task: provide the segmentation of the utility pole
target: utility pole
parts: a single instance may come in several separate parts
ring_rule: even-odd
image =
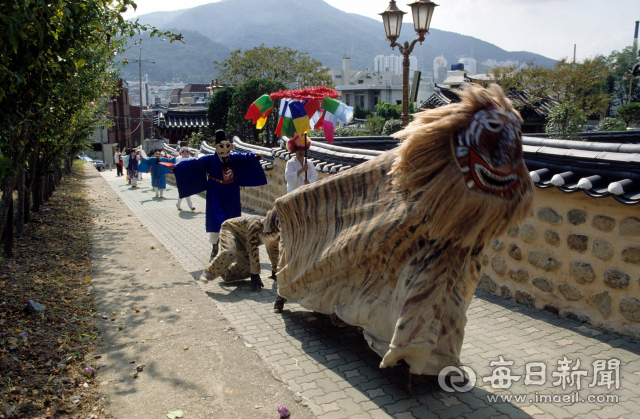
[[[140,123],[139,127],[140,131],[140,145],[142,145],[144,140],[143,109],[142,81],[141,66],[143,62],[148,63],[155,64],[155,62],[146,59],[142,61],[141,54],[141,46],[140,49],[140,54],[138,60],[132,60],[133,63],[139,63],[139,81],[140,103]]]

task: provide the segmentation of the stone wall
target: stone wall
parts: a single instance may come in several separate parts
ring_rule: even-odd
[[[542,309],[640,340],[640,206],[626,206],[609,197],[596,199],[581,192],[566,194],[555,188],[536,189],[536,197],[532,214],[520,224],[512,227],[503,235],[494,239],[483,255],[483,269],[478,289]]]

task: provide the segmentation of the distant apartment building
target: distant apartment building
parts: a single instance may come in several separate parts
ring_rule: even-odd
[[[442,55],[435,58],[433,63],[434,83],[442,83],[446,79],[448,69],[447,60]]]
[[[398,75],[402,75],[403,71],[403,57],[401,56],[391,55],[387,56],[381,55],[377,55],[374,60],[374,71],[391,71]],[[413,56],[409,56],[410,68],[410,74],[412,75],[414,71],[418,71],[418,61],[417,57]]]
[[[464,65],[464,69],[466,70],[467,74],[472,76],[477,74],[476,65],[477,67],[476,59],[467,57],[463,57],[459,59],[458,63]]]
[[[354,106],[357,104],[364,109],[373,110],[376,104],[381,100],[391,103],[397,103],[402,101],[402,76],[393,71],[371,70],[350,70],[350,57],[343,57],[342,69],[330,69],[329,73],[335,86],[335,90],[339,93],[339,100],[350,106]]]
[[[210,96],[208,88],[210,86],[206,84],[188,84],[182,88],[177,88],[172,91],[170,95],[170,104],[187,104],[204,103],[210,100]]]

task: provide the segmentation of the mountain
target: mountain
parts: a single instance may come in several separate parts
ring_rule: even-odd
[[[210,83],[214,75],[213,61],[221,61],[229,57],[229,51],[226,46],[216,42],[197,32],[181,29],[172,29],[168,26],[165,30],[170,30],[174,32],[180,32],[184,35],[186,43],[176,41],[172,43],[165,37],[150,37],[145,33],[141,37],[133,38],[129,43],[129,50],[123,54],[121,58],[127,57],[129,64],[122,68],[120,74],[126,79],[139,79],[139,64],[130,62],[139,58],[139,48],[142,47],[142,59],[154,62],[153,64],[142,62],[142,74],[149,74],[150,80],[163,82],[170,81],[174,78],[179,79],[186,83]],[[134,41],[139,41],[142,37],[142,44],[134,45]]]
[[[399,55],[398,50],[392,51],[386,39],[382,24],[374,19],[341,11],[320,0],[223,0],[218,2],[173,12],[157,12],[139,16],[140,22],[153,25],[163,29],[172,28],[183,33],[188,45],[191,40],[186,32],[196,31],[213,41],[219,49],[220,44],[226,46],[227,51],[252,48],[264,44],[268,46],[283,46],[307,53],[327,67],[340,68],[343,56],[351,57],[351,69],[362,69],[373,68],[375,55]],[[450,64],[457,62],[460,57],[473,55],[479,65],[487,59],[527,61],[534,60],[537,65],[552,66],[556,61],[530,52],[508,52],[496,46],[473,37],[432,28],[423,45],[416,44],[412,55],[417,56],[423,71],[432,71],[434,58],[442,54]],[[416,38],[411,22],[405,23],[401,42]],[[167,58],[175,62],[177,57]],[[209,63],[216,58],[208,58]]]

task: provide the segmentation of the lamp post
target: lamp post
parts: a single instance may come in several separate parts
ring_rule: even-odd
[[[389,41],[392,48],[398,47],[403,57],[403,91],[402,108],[401,125],[404,129],[409,123],[408,107],[409,87],[409,77],[410,65],[409,56],[413,50],[416,42],[422,43],[428,33],[434,9],[438,5],[429,0],[418,0],[413,3],[409,4],[412,12],[414,27],[418,37],[410,43],[406,40],[403,46],[395,41],[400,37],[403,15],[407,13],[402,11],[397,8],[395,0],[390,0],[387,10],[380,14],[383,20],[386,36]]]

